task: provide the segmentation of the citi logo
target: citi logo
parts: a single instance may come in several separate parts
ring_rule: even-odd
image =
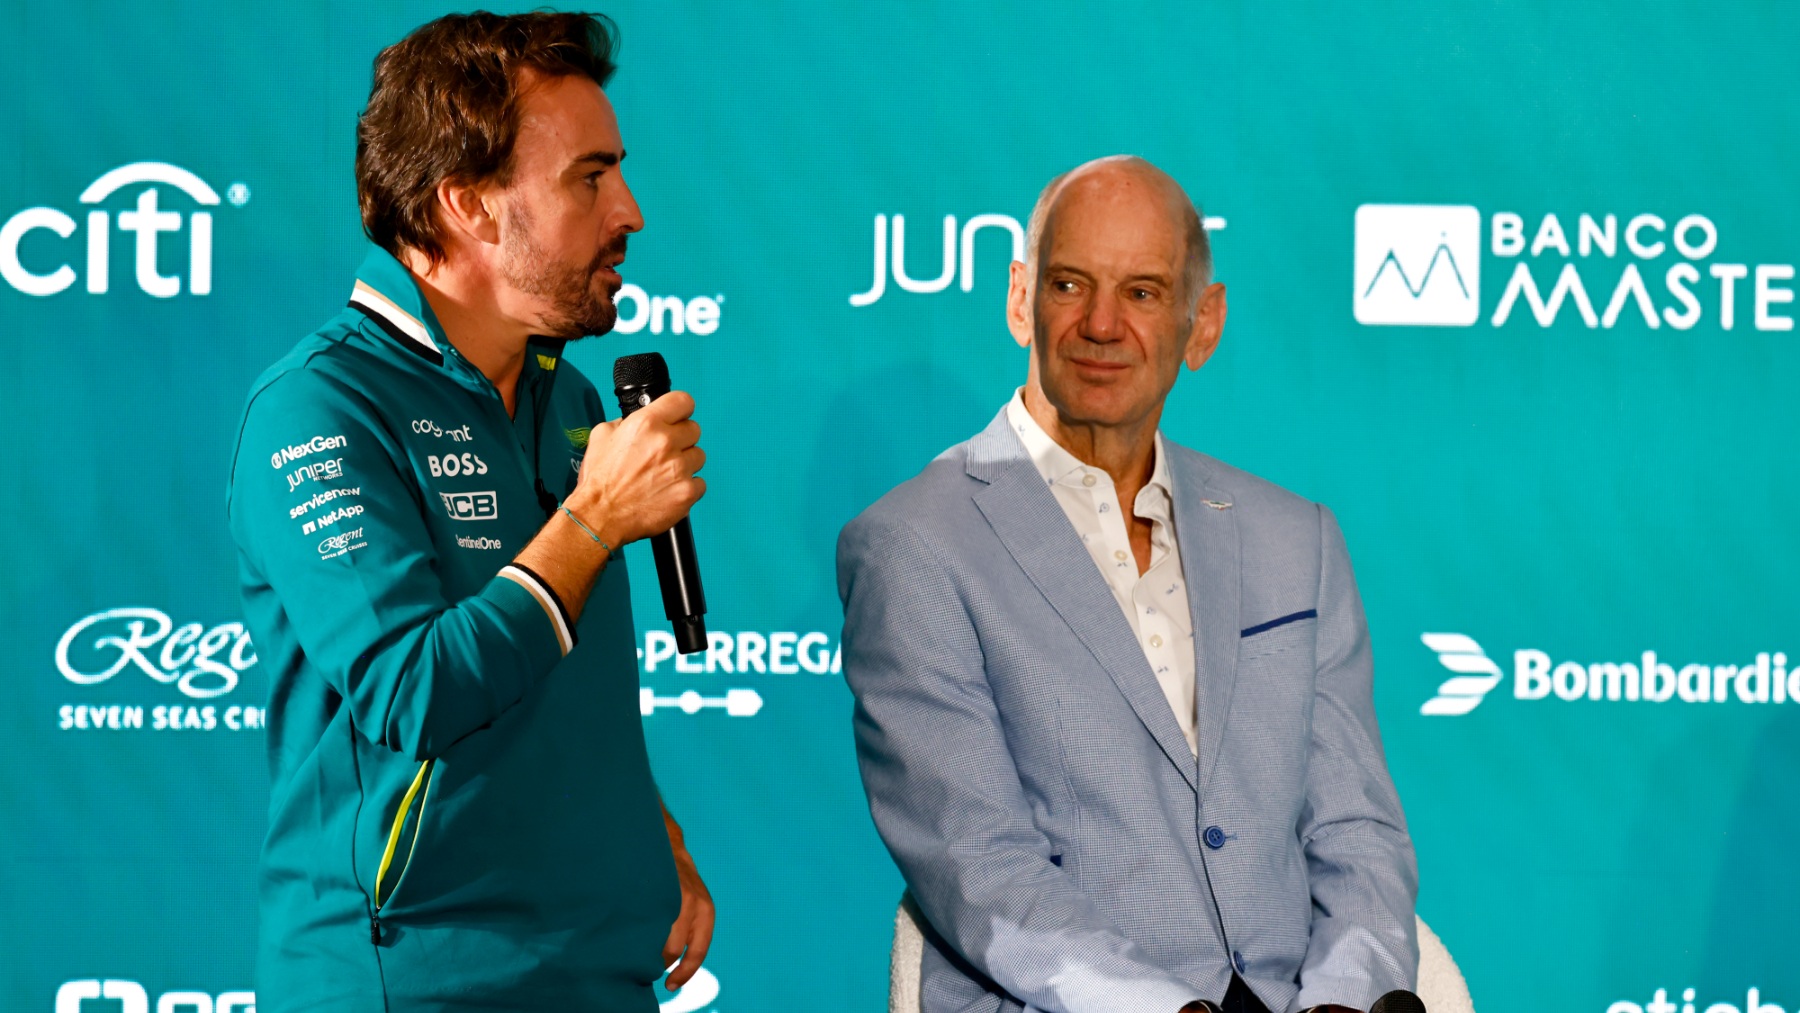
[[[1516,261],[1487,322],[1496,328],[1506,325],[1523,305],[1538,327],[1548,327],[1564,316],[1578,318],[1586,328],[1611,329],[1623,319],[1638,318],[1647,329],[1689,330],[1711,318],[1722,331],[1737,328],[1742,306],[1757,331],[1792,331],[1795,322],[1778,308],[1794,301],[1792,264],[1727,263],[1713,258],[1720,245],[1719,227],[1704,214],[1693,213],[1671,220],[1657,214],[1579,214],[1568,224],[1551,212],[1531,223],[1519,213],[1497,211],[1488,218],[1488,255]],[[1472,326],[1482,321],[1482,214],[1474,205],[1363,205],[1355,212],[1352,314],[1364,325]],[[1536,262],[1548,260],[1551,269],[1533,270]]]
[[[873,229],[873,262],[872,281],[870,290],[849,296],[851,306],[860,308],[872,305],[885,296],[890,271],[894,282],[902,291],[917,294],[932,294],[944,291],[957,281],[962,292],[972,292],[975,283],[974,256],[976,237],[984,229],[999,229],[1011,238],[1011,261],[1024,260],[1025,229],[1019,220],[1007,215],[990,213],[974,215],[959,225],[955,215],[943,216],[941,233],[941,252],[937,253],[937,276],[928,278],[913,278],[906,267],[906,218],[898,214],[891,217],[885,214],[875,214]],[[1204,226],[1209,232],[1225,229],[1226,222],[1224,218],[1206,217]],[[921,261],[915,256],[915,271]]]
[[[1554,698],[1563,701],[1723,704],[1769,704],[1800,703],[1800,668],[1788,670],[1789,655],[1780,651],[1758,652],[1744,664],[1674,664],[1660,660],[1655,650],[1645,650],[1630,660],[1589,662],[1556,659],[1541,649],[1522,649],[1513,651],[1513,697],[1524,702]],[[1421,706],[1420,713],[1427,716],[1461,716],[1475,709],[1504,679],[1502,670],[1470,636],[1454,633],[1426,633],[1420,639],[1454,675],[1440,685],[1436,694]]]
[[[221,197],[210,185],[188,170],[167,163],[137,162],[115,168],[92,182],[77,198],[83,205],[98,205],[119,192],[139,186],[134,209],[117,212],[117,229],[135,235],[135,282],[144,293],[157,298],[171,298],[182,292],[182,277],[162,274],[160,234],[180,232],[184,225],[182,213],[162,207],[163,187],[170,187],[204,209],[221,205]],[[78,274],[72,265],[25,237],[41,229],[68,240],[78,228],[76,220],[60,209],[39,206],[20,211],[0,226],[0,279],[24,294],[43,297],[59,294],[75,284]],[[111,287],[112,212],[97,207],[86,214],[85,283],[89,294],[106,294]],[[208,210],[193,210],[184,218],[189,237],[187,289],[191,295],[206,296],[212,291],[213,214]],[[250,196],[243,183],[233,183],[226,196],[234,206],[243,206]],[[36,247],[23,256],[22,246]]]

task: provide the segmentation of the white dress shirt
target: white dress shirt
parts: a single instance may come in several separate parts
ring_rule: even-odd
[[[1023,404],[1021,387],[1007,407],[1009,421],[1119,603],[1191,749],[1197,754],[1194,644],[1186,585],[1174,528],[1172,494],[1162,436],[1155,434],[1153,476],[1135,497],[1134,515],[1152,523],[1150,566],[1140,576],[1113,481],[1104,470],[1086,465],[1057,443],[1033,419]]]

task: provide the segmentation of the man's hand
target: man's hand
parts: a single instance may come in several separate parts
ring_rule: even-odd
[[[625,418],[593,426],[575,492],[569,498],[568,507],[616,550],[624,544],[669,530],[705,492],[706,482],[695,474],[704,466],[706,453],[697,446],[701,427],[691,419],[695,402],[686,392],[671,391]]]
[[[664,947],[662,955],[665,966],[680,962],[670,971],[664,986],[673,991],[685,985],[699,969],[709,949],[715,922],[715,909],[710,893],[698,873],[694,861],[685,846],[681,831],[665,808],[664,816],[670,839],[681,892],[681,907]]]

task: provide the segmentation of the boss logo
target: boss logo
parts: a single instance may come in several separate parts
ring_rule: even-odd
[[[431,475],[435,477],[455,477],[461,475],[482,475],[488,473],[488,467],[480,457],[472,453],[427,455],[426,459]]]
[[[496,492],[491,491],[440,493],[441,498],[451,519],[462,521],[494,520],[498,517]]]

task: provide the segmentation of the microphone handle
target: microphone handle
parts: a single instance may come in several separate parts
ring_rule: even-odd
[[[678,652],[684,655],[705,651],[708,639],[705,623],[706,607],[689,518],[683,517],[668,531],[648,538],[656,565],[666,618],[670,621]],[[669,391],[665,388],[640,387],[616,388],[622,418],[628,416]]]
[[[706,606],[689,519],[684,517],[668,531],[649,539],[656,564],[666,617],[671,621],[678,652],[685,655],[705,650],[707,642],[705,620]]]

